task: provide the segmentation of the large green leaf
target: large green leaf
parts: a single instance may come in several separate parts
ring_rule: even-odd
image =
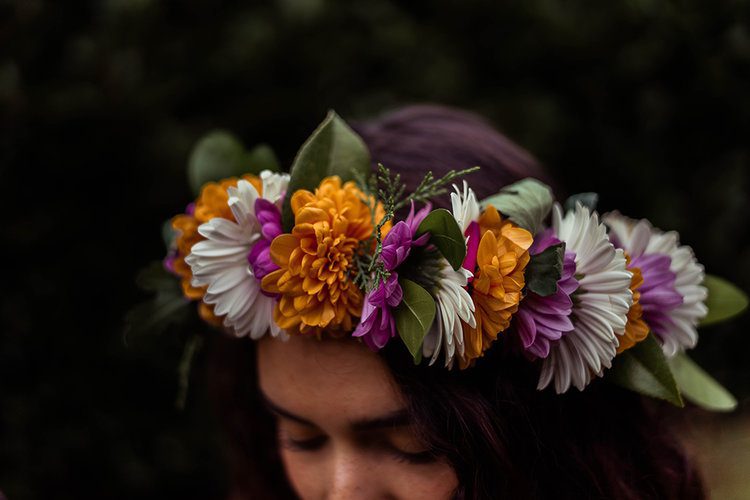
[[[521,227],[530,231],[534,235],[541,229],[543,222],[549,213],[554,200],[551,189],[543,183],[533,178],[527,178],[503,188],[498,194],[489,197],[482,201],[482,207],[492,205],[501,212]]]
[[[355,178],[354,172],[358,172],[365,178],[370,171],[370,154],[364,142],[332,109],[323,121],[301,147],[295,158],[290,171],[290,180],[282,211],[282,219],[284,230],[290,232],[294,223],[294,215],[291,209],[291,196],[296,190],[303,189],[314,190],[326,176],[338,175],[344,182]]]
[[[136,277],[136,285],[144,291],[155,292],[152,298],[134,306],[129,310],[124,318],[123,334],[126,341],[133,336],[160,334],[171,324],[184,322],[190,315],[190,300],[183,296],[179,279],[165,270],[161,261],[153,261],[146,267],[139,271]]]
[[[527,267],[525,272],[526,284],[527,289],[541,296],[548,296],[557,292],[557,283],[560,279],[562,274],[565,249],[565,242],[560,243],[549,247],[542,252],[532,256]]]
[[[689,401],[705,409],[715,411],[733,411],[737,406],[737,399],[701,368],[684,353],[680,353],[668,360],[671,369],[677,384],[683,396]]]
[[[565,201],[564,210],[566,212],[575,210],[576,204],[580,202],[584,206],[593,212],[595,210],[598,203],[598,194],[594,192],[584,192],[572,195]]]
[[[280,172],[280,163],[272,148],[268,144],[262,143],[257,145],[247,153],[247,159],[246,161],[249,169],[246,173],[251,173],[258,174],[265,169],[274,172]]]
[[[607,377],[613,382],[623,387],[651,397],[663,399],[679,407],[684,406],[681,396],[661,347],[652,332],[647,338],[620,354],[614,359],[612,368],[607,372]]]
[[[206,183],[229,177],[242,175],[248,166],[246,162],[246,153],[243,145],[234,135],[222,130],[217,130],[207,134],[198,141],[191,152],[188,163],[188,174],[190,185],[195,196],[199,195],[201,187]]]
[[[440,252],[452,266],[454,270],[458,270],[461,266],[466,256],[466,244],[465,239],[453,215],[446,209],[441,208],[430,212],[420,224],[415,235],[420,236],[425,233],[430,233],[430,242],[435,245]]]
[[[706,302],[708,309],[707,316],[701,320],[700,326],[709,325],[726,320],[739,314],[747,308],[748,304],[748,297],[744,292],[731,283],[724,279],[719,277],[706,274],[703,284],[708,290],[708,296]]]
[[[201,187],[208,182],[214,182],[225,178],[241,176],[247,174],[257,174],[266,169],[273,171],[279,171],[279,163],[271,148],[266,144],[260,144],[248,152],[240,141],[232,134],[223,130],[215,130],[202,137],[192,149],[188,163],[188,175],[191,188],[195,196],[199,195]]]
[[[151,299],[132,307],[124,317],[123,336],[126,342],[134,336],[157,335],[162,333],[172,324],[184,323],[190,316],[190,301],[178,292],[160,291]]]
[[[421,348],[425,337],[431,326],[436,314],[436,306],[433,297],[422,287],[413,281],[401,278],[399,283],[403,291],[403,301],[395,308],[395,318],[397,330],[401,338],[417,363],[421,357]]]

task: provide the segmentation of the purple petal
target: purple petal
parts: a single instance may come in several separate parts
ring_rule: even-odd
[[[468,238],[467,245],[467,253],[462,266],[463,268],[468,270],[473,273],[475,272],[478,248],[480,241],[480,227],[478,223],[473,220],[466,229],[465,234]],[[469,279],[472,281],[473,277]]]
[[[432,204],[428,202],[423,208],[418,211],[415,216],[414,209],[414,202],[412,199],[411,203],[410,212],[406,219],[406,223],[410,229],[411,236],[414,236],[420,224],[424,220],[431,210]]]
[[[386,270],[390,271],[394,270],[408,257],[412,243],[412,235],[408,225],[403,220],[394,225],[384,239],[380,259],[384,263]]]
[[[666,334],[674,325],[669,312],[683,303],[683,296],[675,289],[676,274],[670,270],[671,259],[668,255],[660,254],[646,254],[632,259],[630,267],[638,267],[641,271],[644,281],[643,285],[638,289],[640,293],[640,301],[643,311],[643,318],[652,330],[658,335]]]
[[[558,244],[561,242],[555,235],[552,228],[548,228],[537,234],[529,250],[530,255],[536,255],[542,252],[551,246]]]
[[[574,305],[570,296],[578,287],[578,282],[575,278],[575,253],[567,251],[564,257],[563,270],[556,293],[544,298],[530,291],[521,303],[517,315],[516,328],[526,352],[532,359],[545,357],[549,355],[550,341],[558,340],[566,333],[574,329],[570,316]],[[546,234],[542,233],[536,241],[537,247],[535,251],[540,252],[557,242]]]

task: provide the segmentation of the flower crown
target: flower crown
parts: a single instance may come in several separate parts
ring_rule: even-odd
[[[480,202],[465,180],[458,187],[453,181],[478,168],[451,172],[439,179],[428,173],[412,193],[384,165],[370,175],[370,155],[362,140],[332,111],[301,148],[288,174],[278,173],[278,163],[266,145],[247,153],[232,136],[216,132],[200,142],[191,156],[190,179],[200,195],[183,213],[172,218],[165,230],[169,251],[161,269],[153,267],[139,279],[144,287],[159,292],[153,302],[139,306],[129,317],[132,326],[154,326],[154,315],[163,326],[196,301],[201,319],[241,337],[327,335],[356,337],[376,352],[391,342],[402,342],[416,363],[441,364],[448,369],[469,369],[500,337],[517,344],[529,362],[539,364],[538,390],[551,386],[561,394],[573,386],[582,391],[596,376],[604,376],[621,386],[683,406],[683,397],[712,410],[729,410],[737,404],[733,397],[683,353],[698,342],[697,327],[737,315],[748,304],[745,295],[723,279],[704,274],[690,247],[680,245],[676,232],[662,233],[646,220],[632,220],[614,211],[600,217],[594,210],[597,196],[591,192],[573,196],[563,206],[555,202],[550,188],[535,179],[525,179]],[[432,209],[430,199],[445,192],[452,183],[451,209]],[[234,178],[226,174],[255,167],[255,171]],[[395,215],[408,209],[408,216],[400,221]]]

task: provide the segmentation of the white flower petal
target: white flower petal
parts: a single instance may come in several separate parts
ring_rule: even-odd
[[[256,188],[248,181],[240,179],[235,186],[227,189],[229,207],[234,217],[234,221],[216,217],[198,227],[198,232],[206,239],[195,244],[184,261],[191,267],[193,286],[208,286],[203,300],[214,307],[214,314],[223,317],[223,325],[237,336],[249,336],[258,339],[270,331],[271,335],[286,338],[287,334],[273,322],[274,298],[261,294],[259,281],[253,276],[247,258],[252,247],[261,237],[259,224],[255,214],[255,202],[260,196]],[[260,176],[263,184],[263,197],[278,204],[288,185],[289,175],[263,171]]]
[[[622,250],[616,250],[609,240],[605,226],[599,222],[598,216],[579,203],[574,210],[563,215],[560,205],[555,203],[552,213],[552,228],[558,238],[566,243],[566,249],[575,252],[576,273],[579,283],[571,318],[575,328],[551,344],[549,356],[543,359],[538,388],[543,389],[553,382],[557,393],[567,392],[571,385],[582,391],[595,375],[602,375],[604,367],[610,367],[619,343],[618,335],[623,333],[627,320],[627,313],[632,303],[632,293],[629,288],[632,275],[626,268],[626,263]]]
[[[664,352],[667,356],[673,356],[679,352],[695,347],[698,339],[697,324],[707,313],[705,302],[708,292],[702,285],[705,275],[704,268],[696,259],[692,249],[688,246],[679,246],[679,235],[675,231],[663,232],[652,226],[648,220],[644,219],[637,221],[624,216],[617,212],[610,212],[602,218],[610,228],[611,234],[634,259],[643,255],[660,254],[669,256],[671,260],[670,269],[675,275],[675,289],[683,298],[683,303],[666,313],[672,321],[672,326],[667,327],[666,331],[655,332],[661,341]]]

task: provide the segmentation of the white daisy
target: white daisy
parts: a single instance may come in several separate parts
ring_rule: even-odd
[[[698,339],[697,324],[708,312],[705,302],[708,290],[702,285],[705,275],[703,266],[697,261],[690,246],[679,246],[679,235],[673,231],[665,233],[654,227],[646,219],[638,220],[630,219],[617,212],[603,215],[603,220],[610,228],[613,242],[627,251],[632,260],[632,265],[640,267],[643,273],[645,282],[641,291],[641,302],[644,308],[644,317],[652,330],[661,342],[665,355],[672,356],[686,349],[695,347]],[[669,258],[668,267],[672,275],[666,280],[663,271],[659,274],[658,270],[652,269],[659,258],[666,260],[665,256]],[[675,293],[683,298],[675,303],[669,303],[664,299]],[[649,283],[649,277],[653,277],[653,283]]]
[[[630,285],[632,274],[626,268],[626,260],[621,249],[615,249],[608,238],[604,224],[599,223],[598,215],[579,203],[574,211],[570,211],[563,217],[560,205],[556,203],[553,208],[552,225],[555,236],[566,243],[566,249],[575,252],[576,276],[580,286],[573,294],[574,303],[571,317],[574,328],[551,345],[549,356],[543,360],[538,389],[543,389],[553,381],[557,393],[563,393],[573,385],[581,391],[591,380],[593,375],[602,376],[604,367],[609,368],[619,343],[618,336],[624,333],[628,312],[633,300]]]
[[[445,258],[441,258],[439,263],[441,276],[436,289],[432,292],[436,302],[436,320],[425,338],[423,345],[423,356],[430,357],[430,365],[434,364],[442,351],[445,356],[445,366],[452,368],[455,354],[463,355],[464,349],[462,321],[475,328],[476,320],[474,315],[475,307],[470,295],[465,288],[473,274],[467,269],[454,270]],[[468,183],[464,180],[462,193],[454,183],[455,192],[451,194],[452,212],[463,234],[465,234],[470,225],[478,219],[480,210],[474,192],[468,187]]]
[[[433,365],[438,358],[441,351],[445,354],[445,367],[452,368],[455,354],[464,355],[464,345],[462,321],[476,329],[476,322],[474,314],[475,307],[470,295],[465,288],[469,279],[473,276],[471,272],[461,267],[456,272],[445,258],[440,259],[441,275],[437,288],[433,290],[432,294],[436,302],[436,320],[425,338],[423,346],[423,357],[431,357],[429,365]]]
[[[218,316],[224,316],[223,325],[238,337],[249,336],[254,339],[260,338],[269,330],[272,336],[287,335],[273,321],[273,312],[276,300],[262,293],[259,279],[254,274],[247,257],[253,246],[263,239],[262,228],[255,214],[256,199],[261,198],[271,201],[279,210],[290,178],[288,174],[277,174],[266,170],[260,173],[262,184],[262,197],[251,183],[245,180],[239,180],[236,187],[229,187],[227,191],[229,195],[228,203],[236,221],[216,217],[198,227],[198,232],[207,239],[195,244],[184,261],[192,268],[192,285],[198,287],[208,285],[203,301],[214,306],[214,313]]]
[[[462,232],[465,233],[471,222],[475,222],[479,217],[481,211],[474,192],[468,185],[467,181],[463,180],[463,191],[460,191],[458,187],[454,184],[453,185],[455,192],[451,193],[451,198],[452,212]]]

